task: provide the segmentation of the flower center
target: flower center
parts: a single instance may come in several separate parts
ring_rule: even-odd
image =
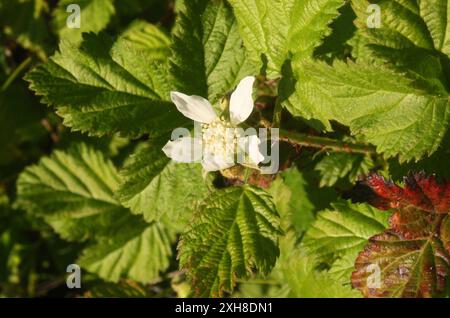
[[[227,158],[234,155],[236,151],[236,147],[240,136],[239,129],[232,126],[230,122],[224,120],[223,116],[222,118],[218,118],[209,124],[202,124],[202,143],[205,153],[208,153],[221,156]]]

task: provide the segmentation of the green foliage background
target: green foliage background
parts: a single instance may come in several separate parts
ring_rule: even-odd
[[[410,169],[449,178],[450,64],[450,1],[444,0],[122,0],[0,0],[0,297],[184,297],[192,295],[207,297],[362,297],[350,282],[356,257],[371,237],[387,228],[390,212],[382,212],[364,203],[357,204],[342,198],[362,176],[376,171],[398,182]],[[217,108],[245,75],[257,76],[256,107],[249,124],[282,127],[281,171],[270,178],[241,167],[204,176],[200,165],[175,164],[160,151],[174,128],[192,126],[173,106],[168,93],[173,90],[208,98]],[[66,267],[76,262],[82,269],[82,290],[66,288]],[[81,29],[67,28],[67,5],[74,3],[81,6]],[[368,7],[372,2],[381,6],[381,29],[367,29]]]

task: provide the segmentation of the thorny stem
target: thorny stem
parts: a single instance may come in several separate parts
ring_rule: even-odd
[[[273,127],[280,127],[281,122],[282,106],[280,102],[279,104],[278,100],[275,105],[275,107],[273,117]]]
[[[22,62],[13,72],[7,79],[2,86],[1,85],[0,91],[5,91],[24,70],[25,69],[31,64],[33,58],[29,57],[23,61]]]
[[[280,129],[280,140],[296,145],[300,145],[308,147],[319,148],[325,150],[340,152],[355,153],[364,154],[368,155],[376,153],[376,149],[374,146],[361,144],[349,143],[324,137],[320,137],[308,135],[296,132],[288,131]]]

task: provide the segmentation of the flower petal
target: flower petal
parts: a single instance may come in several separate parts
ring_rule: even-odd
[[[171,92],[170,95],[173,102],[176,106],[179,111],[185,116],[195,121],[208,124],[215,120],[217,116],[212,106],[209,101],[202,97],[193,95],[194,96],[189,96],[185,94],[178,92]]]
[[[253,110],[254,104],[252,95],[253,91],[253,85],[256,77],[248,76],[241,80],[236,89],[231,95],[230,104],[230,117],[232,125],[237,125],[245,121],[249,117]]]
[[[183,137],[173,141],[169,141],[162,149],[166,156],[172,159],[177,162],[186,163],[200,162],[202,155],[202,146],[201,139],[197,138],[187,137]]]
[[[249,157],[252,162],[253,163],[257,165],[264,160],[264,156],[262,155],[260,151],[259,146],[261,143],[260,139],[256,136],[254,135],[248,137],[249,149]]]
[[[261,140],[255,135],[250,135],[252,136],[242,137],[240,140],[238,144],[241,150],[245,152],[250,162],[249,163],[253,165],[257,165],[264,160],[265,157],[264,157],[260,151],[259,146],[261,144]]]
[[[206,154],[203,156],[202,165],[204,170],[208,172],[217,171],[229,168],[235,165],[234,158],[227,158],[223,156],[211,154]]]

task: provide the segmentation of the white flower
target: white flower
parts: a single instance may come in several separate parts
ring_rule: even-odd
[[[260,139],[255,135],[243,137],[241,129],[238,129],[238,125],[245,121],[253,111],[254,105],[252,96],[253,86],[255,79],[254,77],[245,77],[238,85],[236,89],[231,95],[229,108],[230,116],[229,121],[219,117],[215,112],[209,101],[199,96],[189,96],[179,92],[171,92],[171,98],[177,108],[184,116],[202,124],[202,133],[201,138],[183,137],[173,141],[169,141],[162,149],[167,156],[178,162],[199,162],[200,160],[205,171],[215,171],[225,169],[235,165],[235,159],[236,149],[247,152],[250,165],[257,166],[264,158],[259,149]]]

